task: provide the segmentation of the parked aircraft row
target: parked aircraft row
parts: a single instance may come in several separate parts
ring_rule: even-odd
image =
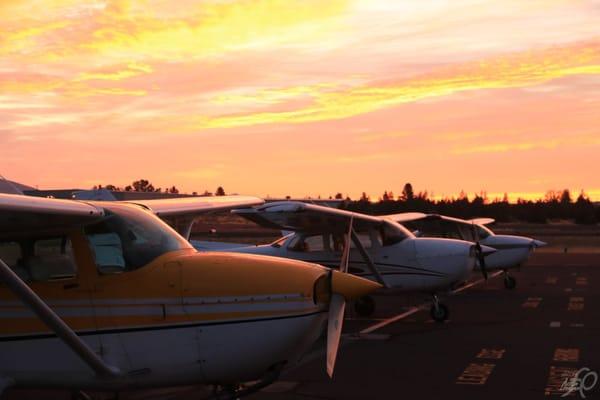
[[[448,308],[438,301],[438,294],[463,283],[477,264],[486,271],[497,265],[502,269],[512,268],[506,263],[494,264],[491,257],[513,249],[488,247],[482,238],[442,238],[423,227],[407,229],[402,216],[375,217],[306,203],[290,202],[264,204],[261,199],[242,196],[202,197],[127,202],[64,200],[0,194],[0,394],[8,387],[50,387],[118,391],[135,388],[195,384],[212,385],[233,398],[255,391],[275,381],[284,367],[293,364],[326,331],[327,373],[333,375],[346,302],[357,298],[356,309],[364,314],[373,312],[374,302],[368,294],[383,287],[398,291],[420,291],[433,296],[432,317],[441,322],[448,317]],[[230,246],[218,252],[198,251],[189,242],[192,222],[205,213],[232,209],[239,215],[267,226],[294,232],[269,245],[249,247]],[[206,250],[202,243],[192,242],[199,250]],[[535,242],[527,251],[543,243]]]
[[[493,222],[490,218],[468,221],[443,216],[410,213],[382,216],[373,216],[312,204],[288,201],[270,203],[252,208],[233,210],[234,213],[266,227],[279,229],[289,233],[273,243],[259,246],[238,245],[223,243],[191,241],[198,250],[216,250],[249,254],[258,254],[289,258],[318,263],[333,268],[340,262],[343,234],[350,225],[352,244],[350,248],[349,272],[376,281],[395,291],[427,293],[432,295],[431,317],[438,322],[444,322],[449,316],[448,308],[438,300],[438,293],[447,291],[463,283],[476,266],[487,277],[487,271],[500,270],[505,271],[507,288],[514,288],[516,281],[508,274],[508,270],[517,268],[526,261],[532,250],[546,244],[526,237],[497,235],[483,225]],[[375,305],[372,297],[366,296],[355,303],[355,310],[362,315],[370,315],[374,310]]]

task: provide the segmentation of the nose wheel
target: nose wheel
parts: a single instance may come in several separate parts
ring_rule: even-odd
[[[375,300],[370,296],[364,296],[355,301],[354,306],[356,312],[359,316],[363,317],[367,317],[373,315],[376,307]]]
[[[506,289],[511,289],[509,290],[515,289],[517,284],[516,280],[517,279],[512,276],[507,273],[509,272],[504,271],[504,285]]]
[[[431,318],[435,321],[439,323],[443,323],[448,319],[449,315],[449,311],[448,307],[444,304],[439,302],[437,295],[433,295],[433,303],[431,307],[430,312]]]

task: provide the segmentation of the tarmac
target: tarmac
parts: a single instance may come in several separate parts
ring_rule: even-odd
[[[427,399],[542,399],[562,397],[600,399],[600,254],[539,253],[534,255],[526,266],[512,274],[518,281],[514,290],[505,289],[501,273],[497,273],[486,281],[474,274],[472,283],[441,299],[450,308],[450,319],[444,323],[435,323],[429,316],[430,301],[423,296],[375,295],[377,307],[373,316],[366,318],[359,317],[348,307],[341,346],[333,379],[326,375],[323,346],[318,346],[297,365],[285,371],[278,382],[247,398],[254,400],[327,399],[388,399],[392,398]],[[200,399],[207,391],[192,387],[125,393],[119,399]],[[7,399],[28,399],[65,398],[65,392],[11,390]]]

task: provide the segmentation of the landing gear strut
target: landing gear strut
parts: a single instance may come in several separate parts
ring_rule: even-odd
[[[504,285],[506,289],[515,289],[515,288],[517,284],[516,280],[513,276],[509,275],[507,271],[505,269],[504,272]]]
[[[355,301],[354,306],[355,310],[358,315],[362,317],[366,317],[370,316],[374,313],[375,309],[375,300],[370,296],[363,296]]]
[[[440,303],[438,297],[434,293],[433,298],[433,303],[430,310],[430,314],[433,320],[439,323],[445,322],[449,316],[449,311],[446,305]]]

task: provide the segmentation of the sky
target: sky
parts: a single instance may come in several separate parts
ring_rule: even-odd
[[[13,0],[0,2],[0,175],[43,189],[113,184],[123,186],[143,177],[158,187],[176,186],[184,192],[214,190],[221,185],[228,192],[262,196],[327,197],[339,192],[357,199],[363,191],[375,199],[387,190],[399,195],[406,182],[437,197],[486,192],[491,199],[508,192],[512,199],[542,197],[547,190],[585,190],[592,199],[600,201],[600,1],[550,0],[355,1],[271,0],[213,1],[123,0]]]

